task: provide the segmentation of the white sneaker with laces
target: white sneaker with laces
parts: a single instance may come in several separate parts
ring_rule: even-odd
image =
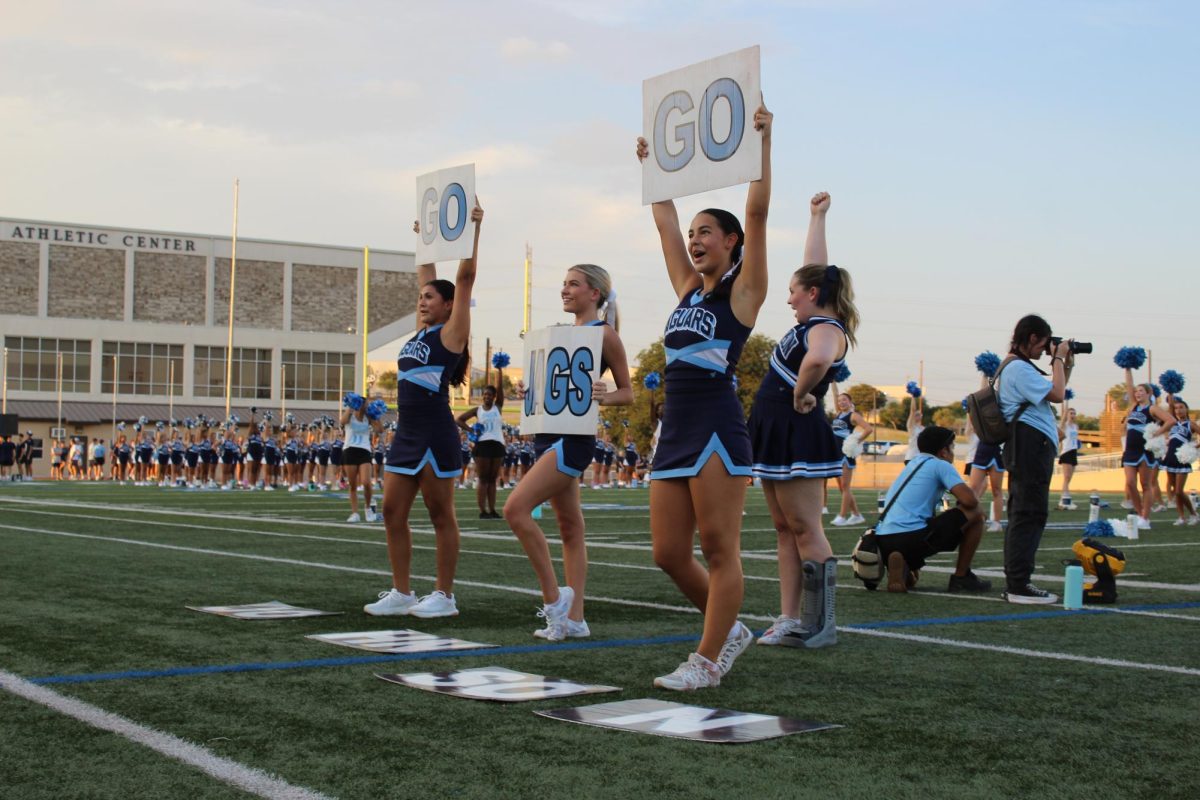
[[[1120,505],[1122,509],[1132,510],[1134,507],[1131,501],[1127,499],[1122,501]]]
[[[1151,529],[1151,523],[1147,518],[1139,516],[1137,520],[1137,528],[1140,530],[1147,530]]]
[[[822,507],[822,512],[821,510],[822,515],[827,515],[830,513],[827,507]]]
[[[1189,520],[1188,523],[1189,526],[1195,526],[1200,525],[1200,516],[1192,515]]]
[[[722,676],[726,675],[731,669],[736,658],[750,646],[754,641],[753,633],[739,619],[731,631],[722,647],[718,656],[717,663]]]
[[[440,590],[436,590],[430,594],[420,599],[409,611],[409,615],[424,619],[457,616],[459,612],[453,595],[448,596]]]
[[[697,653],[692,653],[685,662],[681,663],[672,673],[654,679],[653,683],[655,687],[679,691],[691,691],[703,688],[716,687],[720,685],[721,675],[720,667]]]
[[[1176,527],[1180,527],[1184,526],[1188,524],[1188,520],[1184,517],[1180,517],[1171,524]]]
[[[419,602],[414,592],[405,594],[393,589],[379,593],[379,600],[364,606],[363,610],[368,614],[376,616],[399,616],[408,615],[413,607]]]
[[[574,592],[572,588],[567,586],[562,586],[559,591],[560,595],[557,601],[551,604],[546,604],[536,615],[546,620],[543,638],[553,642],[561,641],[567,638],[567,616],[574,599]]]
[[[854,514],[847,519],[846,524],[849,525],[856,525],[865,523],[865,518],[860,514]]]
[[[364,518],[366,522],[371,523],[378,521],[378,517],[372,509],[368,508],[364,514]]]
[[[787,616],[781,614],[769,628],[756,640],[756,644],[767,646],[779,645],[783,636],[790,632],[804,630],[800,619]]]
[[[830,522],[831,525],[840,527],[848,524],[847,519],[839,514]]]
[[[586,621],[576,621],[568,618],[566,622],[566,638],[586,638],[590,637],[590,630]],[[550,627],[548,624],[546,628],[535,630],[532,636],[542,639],[547,639]]]
[[[356,511],[348,517],[346,521],[349,523],[357,523],[361,521],[360,516]]]
[[[989,532],[1002,532],[1003,528],[1000,522],[994,520],[987,522],[986,531]]]

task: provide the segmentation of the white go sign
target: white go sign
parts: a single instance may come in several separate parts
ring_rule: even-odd
[[[603,335],[603,326],[575,326],[563,325],[527,332],[525,338],[524,378],[525,394],[520,425],[522,434],[552,433],[557,434],[595,434],[600,408],[592,399],[593,384],[600,378]]]
[[[470,221],[470,213],[474,205],[476,194],[474,163],[444,169],[418,177],[416,183],[417,216],[419,232],[415,255],[415,263],[422,264],[463,259],[472,256],[474,240],[474,225]]]
[[[643,163],[643,205],[757,180],[761,177],[761,137],[754,131],[753,118],[760,101],[760,49],[755,46],[643,81],[643,134],[649,145],[649,156]]]

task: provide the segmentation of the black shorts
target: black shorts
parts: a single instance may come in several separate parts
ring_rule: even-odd
[[[1067,465],[1076,466],[1078,465],[1077,450],[1072,449],[1065,452],[1060,455],[1058,462],[1061,465]]]
[[[908,532],[876,536],[881,556],[885,561],[892,552],[898,551],[902,553],[910,569],[919,570],[925,565],[925,559],[937,553],[957,550],[963,538],[963,529],[966,524],[966,516],[960,508],[953,508],[932,518],[924,529]]]
[[[344,465],[354,467],[372,463],[373,454],[372,451],[356,447],[342,449],[342,460]]]
[[[473,454],[476,459],[482,458],[495,459],[503,459],[506,454],[506,449],[504,443],[494,440],[484,440],[478,442],[475,447]]]

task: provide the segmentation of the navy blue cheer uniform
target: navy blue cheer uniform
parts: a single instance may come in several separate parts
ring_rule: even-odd
[[[554,451],[558,471],[573,477],[579,477],[592,461],[598,452],[596,437],[591,434],[562,434],[546,433],[534,435],[534,455],[537,460],[548,452]],[[607,324],[600,319],[586,323],[587,327]],[[599,374],[603,374],[607,365],[601,360]],[[520,444],[518,444],[516,456],[520,454]]]
[[[638,459],[638,453],[635,444],[631,442],[625,445],[625,462],[628,467],[632,467],[636,466]]]
[[[1003,443],[991,444],[980,441],[977,446],[974,457],[971,462],[972,470],[982,470],[995,469],[1001,473],[1005,472],[1003,454]]]
[[[517,443],[509,441],[505,446],[505,451],[503,459],[503,466],[510,468],[517,465],[518,461],[517,452]]]
[[[171,456],[169,447],[167,443],[162,443],[157,447],[156,454],[157,462],[160,466],[165,467],[169,465]]]
[[[130,462],[132,453],[132,449],[127,442],[119,445],[116,451],[119,463],[123,466],[128,466]]]
[[[397,363],[398,424],[385,460],[385,471],[406,475],[418,475],[427,464],[438,478],[452,478],[461,474],[463,466],[459,430],[449,406],[449,380],[466,353],[448,351],[440,339],[444,325],[439,324],[420,331],[401,348]]]
[[[237,458],[240,454],[240,449],[234,439],[230,438],[225,438],[222,443],[221,456],[221,463],[228,465],[232,465],[236,462]]]
[[[527,468],[531,467],[535,459],[535,451],[533,445],[529,442],[522,442],[518,448],[518,458],[522,467]]]
[[[1126,431],[1125,446],[1122,458],[1122,466],[1137,467],[1143,463],[1152,468],[1158,465],[1154,456],[1145,450],[1145,429],[1152,421],[1149,404],[1142,406],[1136,406],[1131,410],[1126,418]]]
[[[186,464],[189,469],[194,469],[199,462],[200,452],[199,446],[195,442],[191,442],[188,446],[185,452],[185,456]]]
[[[597,439],[594,444],[593,462],[597,464],[603,464],[605,459],[605,449],[604,444],[601,440]]]
[[[664,334],[665,366],[665,400],[661,431],[650,478],[655,479],[686,478],[696,476],[714,453],[719,457],[728,473],[733,476],[751,476],[752,450],[743,407],[736,394],[734,379],[738,359],[752,329],[736,319],[728,296],[714,297],[699,288],[682,298],[668,320]],[[736,279],[738,267],[722,281]]]
[[[182,466],[184,462],[184,449],[182,441],[177,439],[173,441],[171,448],[171,464],[177,467]]]
[[[249,437],[247,445],[247,452],[250,462],[256,464],[262,463],[264,455],[264,446],[261,435],[256,431],[252,431]]]
[[[1176,421],[1171,428],[1168,435],[1168,449],[1162,463],[1163,468],[1169,473],[1183,474],[1192,472],[1192,465],[1179,463],[1177,451],[1179,447],[1191,441],[1192,433],[1192,425],[1190,420]]]
[[[472,453],[468,442],[462,442],[460,447],[461,451],[462,460],[464,467],[470,462]]]
[[[834,433],[839,440],[839,448],[843,445],[853,431],[856,426],[852,419],[854,411],[848,411],[836,416],[832,421],[831,426]],[[857,467],[856,458],[852,458],[843,454],[842,464],[844,469],[848,468],[853,469]]]
[[[804,323],[796,325],[783,336],[772,353],[770,365],[757,393],[750,415],[750,432],[754,454],[754,474],[765,480],[788,480],[800,478],[831,478],[842,474],[843,455],[838,437],[823,410],[823,401],[834,374],[844,364],[844,359],[833,362],[825,374],[810,392],[817,400],[817,406],[807,414],[798,413],[794,406],[794,389],[800,364],[807,353],[807,333],[817,325],[833,325],[844,335],[844,326],[840,321],[830,317],[814,316]]]
[[[344,441],[340,436],[332,442],[330,449],[330,461],[334,466],[339,467],[343,465],[343,459]]]
[[[268,437],[263,444],[263,455],[264,463],[269,466],[278,466],[280,462],[280,453],[278,445],[274,437]]]

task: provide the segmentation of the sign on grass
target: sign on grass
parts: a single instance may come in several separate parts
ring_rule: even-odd
[[[417,217],[419,226],[418,239],[415,251],[415,264],[423,264],[468,258],[472,255],[474,240],[474,225],[469,219],[475,200],[475,164],[468,164],[444,169],[417,177],[416,185]]]
[[[395,654],[485,648],[495,647],[496,645],[478,643],[424,633],[412,630],[377,631],[310,635],[305,638],[336,645],[375,652]]]
[[[841,725],[723,709],[709,708],[651,699],[641,699],[534,712],[541,716],[575,723],[669,737],[714,743],[744,743],[799,733],[837,728]]]
[[[376,674],[383,680],[415,688],[461,698],[505,702],[516,702],[554,698],[585,694],[622,691],[617,687],[583,684],[560,678],[554,678],[497,667],[484,667],[450,672],[401,674]]]
[[[262,620],[298,618],[341,614],[343,612],[331,612],[294,606],[278,601],[232,606],[207,606],[203,607],[185,606],[190,610],[247,620]]]
[[[592,400],[593,385],[599,379],[603,341],[603,326],[560,325],[528,332],[525,336],[525,394],[520,425],[522,434],[536,434],[541,433],[594,435],[599,417],[599,405]]]
[[[755,46],[648,79],[643,82],[643,134],[649,146],[649,156],[643,163],[643,205],[757,180],[761,177],[762,138],[753,128],[753,116],[761,100],[759,47]]]

